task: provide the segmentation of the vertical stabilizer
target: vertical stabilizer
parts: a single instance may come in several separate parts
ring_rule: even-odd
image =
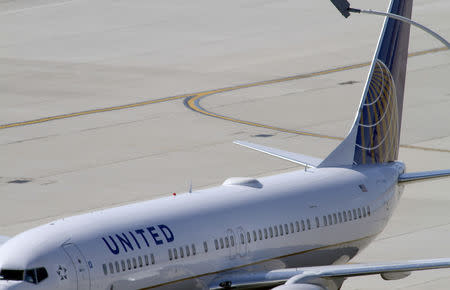
[[[321,167],[346,166],[364,164],[374,164],[395,161],[398,156],[401,121],[409,39],[410,25],[401,21],[388,18],[385,21],[369,73],[362,97],[360,106],[356,116],[354,125],[345,139],[320,165]],[[388,12],[410,18],[412,9],[412,0],[392,0]]]

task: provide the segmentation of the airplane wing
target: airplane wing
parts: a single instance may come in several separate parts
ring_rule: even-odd
[[[0,235],[0,246],[8,240],[11,238],[4,236],[2,236]]]
[[[265,146],[244,141],[238,141],[240,140],[232,142],[234,143],[260,152],[261,152],[289,161],[305,166],[312,167],[317,167],[323,160],[318,158],[291,152]]]
[[[445,258],[441,259],[432,259],[385,263],[351,264],[308,267],[281,269],[264,272],[250,273],[241,272],[231,273],[214,281],[209,290],[232,289],[255,289],[269,287],[276,287],[275,290],[290,289],[336,289],[328,286],[334,284],[338,290],[345,279],[356,276],[379,274],[385,280],[395,280],[405,278],[413,271],[436,269],[445,268],[450,268],[450,258]],[[310,285],[321,285],[316,288],[311,288]]]

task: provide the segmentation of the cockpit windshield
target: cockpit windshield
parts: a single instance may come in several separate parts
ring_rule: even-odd
[[[39,283],[48,277],[48,275],[47,270],[43,267],[39,267],[41,268],[28,269],[24,270],[10,269],[2,269],[0,272],[0,280],[25,281],[33,284],[37,284]]]

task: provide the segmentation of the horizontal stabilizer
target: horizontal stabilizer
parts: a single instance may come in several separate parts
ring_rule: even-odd
[[[305,166],[312,167],[316,167],[324,160],[317,158],[308,156],[296,153],[286,151],[274,148],[269,147],[248,142],[244,141],[234,141],[233,143],[255,150],[261,152],[283,159],[289,161]]]
[[[400,175],[398,179],[399,182],[406,182],[422,180],[426,179],[450,176],[450,169],[445,169],[447,170],[443,170],[427,171],[421,172],[405,173]]]

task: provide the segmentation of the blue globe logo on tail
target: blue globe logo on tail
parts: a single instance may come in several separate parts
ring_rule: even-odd
[[[391,73],[386,65],[378,59],[374,62],[374,68],[366,95],[360,108],[360,112],[354,157],[354,163],[359,164],[370,164],[383,163],[396,160],[398,155],[399,141],[399,116],[396,92],[395,84]]]

